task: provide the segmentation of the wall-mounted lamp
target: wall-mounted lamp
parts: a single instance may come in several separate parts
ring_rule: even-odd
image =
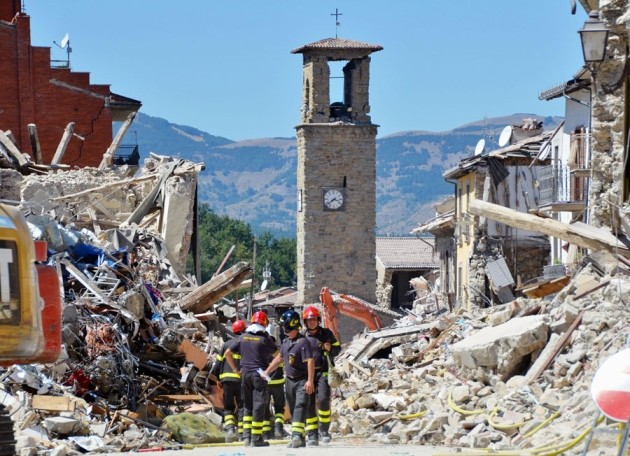
[[[605,59],[609,30],[599,16],[599,12],[594,10],[589,13],[589,16],[582,29],[578,31],[581,39],[584,60],[591,73],[595,74],[598,66]]]

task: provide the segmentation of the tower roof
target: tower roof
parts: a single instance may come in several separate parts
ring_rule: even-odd
[[[357,41],[340,38],[327,38],[308,44],[304,45],[291,51],[294,54],[303,53],[311,51],[335,51],[342,50],[365,51],[368,53],[379,51],[383,49],[383,47],[379,45],[375,45]]]

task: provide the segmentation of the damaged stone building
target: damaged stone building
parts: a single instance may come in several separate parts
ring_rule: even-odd
[[[478,217],[470,213],[470,203],[476,199],[493,203],[518,211],[525,212],[536,210],[539,203],[539,190],[537,184],[537,166],[530,166],[542,147],[548,140],[552,133],[543,132],[541,123],[529,119],[521,125],[512,127],[509,144],[502,148],[487,153],[483,151],[472,157],[463,160],[454,168],[444,173],[444,179],[455,184],[455,195],[452,201],[453,207],[443,209],[447,214],[430,221],[415,229],[415,233],[429,232],[435,235],[437,248],[442,259],[442,279],[443,293],[448,301],[451,292],[455,308],[485,307],[514,300],[513,288],[538,277],[543,266],[549,262],[549,242],[546,236],[528,230],[516,229],[486,217]]]

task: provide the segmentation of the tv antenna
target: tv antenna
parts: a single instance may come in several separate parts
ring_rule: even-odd
[[[339,16],[343,15],[343,14],[338,12],[338,8],[336,8],[335,13],[331,13],[331,16],[335,16],[336,27],[335,38],[338,38],[338,29],[341,25],[340,21],[339,20]]]
[[[72,51],[72,49],[70,45],[70,40],[69,35],[67,32],[62,39],[60,43],[53,41],[53,43],[62,49],[66,49],[67,56],[66,63],[67,68],[70,68],[70,54]]]

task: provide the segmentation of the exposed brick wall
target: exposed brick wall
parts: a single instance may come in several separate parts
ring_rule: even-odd
[[[2,0],[0,3],[0,20],[3,21],[11,22],[15,15],[21,11],[21,0]]]
[[[90,74],[85,72],[73,72],[69,69],[50,68],[50,47],[32,47],[30,41],[30,16],[19,14],[13,24],[0,22],[0,117],[0,129],[12,131],[22,152],[27,153],[34,157],[28,134],[28,123],[36,124],[44,162],[49,164],[55,153],[67,125],[71,122],[75,123],[75,133],[85,138],[84,142],[74,135],[70,140],[61,163],[80,166],[98,166],[104,153],[112,140],[112,112],[106,105],[105,98],[110,95],[109,85],[90,85]],[[19,1],[12,6],[3,1],[0,7],[0,19],[6,19],[17,5],[19,12]]]

